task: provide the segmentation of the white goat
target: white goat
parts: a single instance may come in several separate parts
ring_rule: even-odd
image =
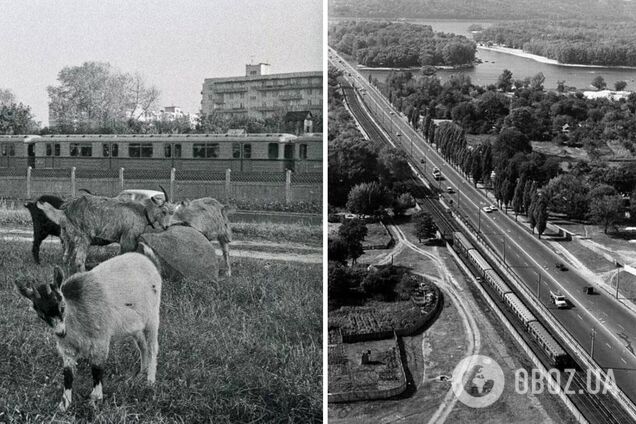
[[[159,273],[152,261],[142,254],[131,252],[113,258],[100,264],[88,272],[74,274],[65,280],[62,270],[56,265],[54,273],[54,283],[34,287],[21,281],[15,283],[21,294],[31,300],[39,317],[52,327],[57,339],[57,348],[63,360],[64,370],[64,393],[58,408],[64,412],[69,407],[72,397],[73,374],[77,359],[83,357],[90,361],[93,380],[92,403],[103,398],[102,388],[103,366],[107,360],[111,337],[133,336],[141,355],[140,372],[147,371],[147,380],[150,385],[155,381],[157,361],[160,300],[162,280]]]

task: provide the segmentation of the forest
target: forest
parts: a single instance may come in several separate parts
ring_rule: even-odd
[[[557,1],[543,0],[329,0],[329,13],[331,17],[382,18],[394,19],[398,18],[419,19],[480,19],[489,21],[498,20],[543,18],[552,18],[556,16],[567,17],[575,19],[591,19],[607,21],[620,21],[636,19],[636,2],[619,0],[561,0]]]
[[[465,37],[433,31],[431,26],[383,22],[363,22],[345,21],[330,26],[329,33],[329,44],[337,50],[355,58],[360,64],[371,67],[388,67],[447,66],[470,65],[475,61],[476,44]]]
[[[562,63],[611,66],[636,66],[636,22],[620,22],[604,23],[592,21],[568,20],[530,20],[498,23],[475,34],[474,39],[479,43],[500,45],[525,50],[523,51],[557,60]]]

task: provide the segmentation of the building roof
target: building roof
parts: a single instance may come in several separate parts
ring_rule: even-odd
[[[298,121],[308,119],[306,118],[312,119],[313,117],[312,113],[309,111],[290,111],[285,114],[284,118],[284,122],[293,121]]]

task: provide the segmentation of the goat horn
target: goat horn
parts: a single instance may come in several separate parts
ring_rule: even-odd
[[[38,290],[31,284],[30,283],[29,287],[33,292],[34,297],[38,299],[41,297],[41,296]]]
[[[47,295],[50,295],[52,292],[51,286],[48,284],[46,284],[45,287],[46,287],[46,291]]]
[[[165,201],[168,202],[169,202],[169,198],[167,193],[163,186],[161,185],[159,185],[159,186],[163,192],[165,197]]]

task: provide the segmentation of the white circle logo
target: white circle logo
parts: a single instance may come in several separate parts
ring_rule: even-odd
[[[505,383],[505,377],[502,368],[492,358],[482,355],[471,355],[460,361],[453,371],[452,376],[452,388],[457,398],[465,405],[474,408],[483,408],[489,406],[499,399],[503,391]]]

